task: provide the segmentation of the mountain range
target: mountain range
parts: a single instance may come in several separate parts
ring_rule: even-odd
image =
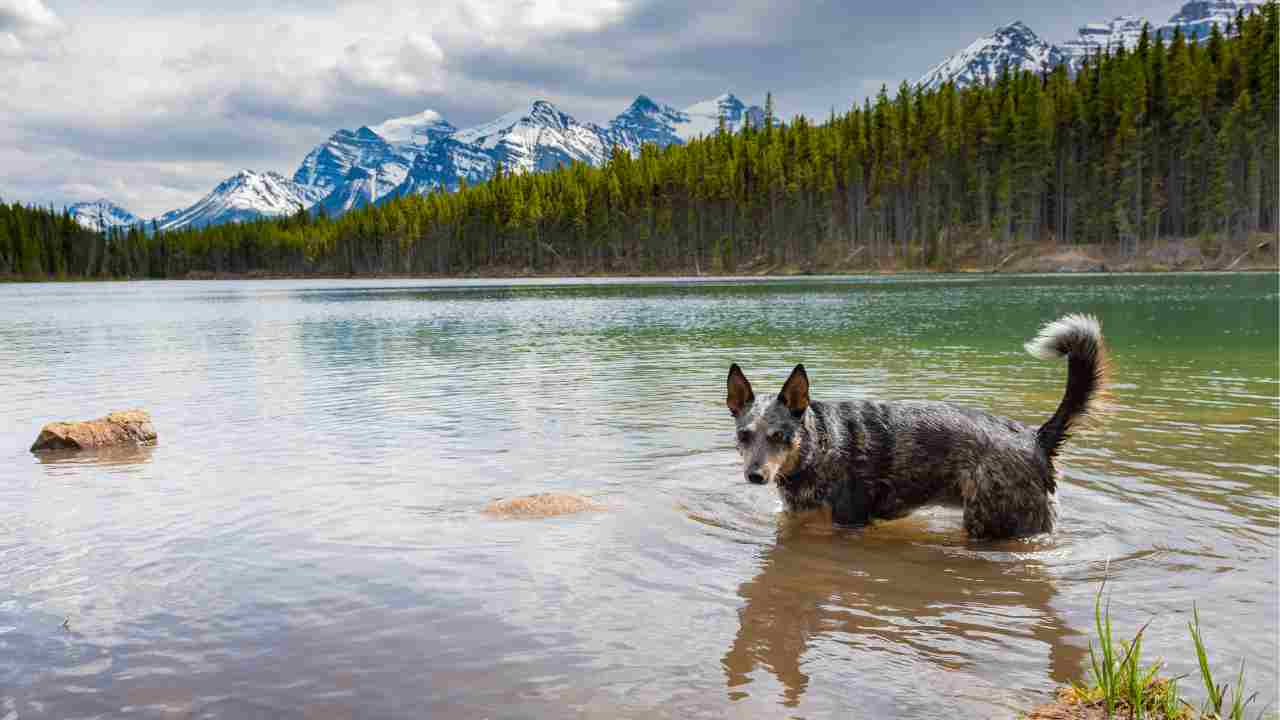
[[[916,86],[923,89],[936,89],[949,81],[961,86],[992,80],[1005,68],[1044,72],[1064,63],[1075,69],[1086,58],[1100,51],[1113,51],[1122,46],[1132,49],[1137,43],[1148,20],[1135,16],[1118,16],[1107,22],[1086,24],[1078,29],[1077,36],[1059,44],[1052,44],[1042,39],[1024,23],[1016,21],[1000,27],[934,66],[917,81]],[[1239,12],[1251,13],[1262,5],[1251,0],[1193,0],[1188,2],[1163,25],[1150,24],[1150,31],[1169,39],[1177,29],[1190,38],[1206,38],[1215,24],[1223,31]]]
[[[581,122],[544,99],[476,126],[459,129],[431,110],[351,130],[341,128],[307,154],[290,179],[274,172],[242,171],[224,181],[196,203],[146,222],[107,200],[76,204],[67,209],[80,224],[95,230],[144,223],[167,231],[293,213],[303,209],[332,216],[393,198],[458,188],[463,181],[471,185],[491,177],[499,166],[514,172],[544,171],[574,161],[603,165],[615,147],[634,154],[647,142],[663,147],[715,132],[723,118],[727,130],[734,131],[746,124],[763,125],[765,111],[728,93],[679,110],[641,95],[606,125]],[[933,67],[916,84],[928,90],[950,82],[962,85],[985,82],[1007,67],[1041,72],[1063,63],[1074,67],[1092,53],[1136,44],[1146,20],[1123,15],[1108,22],[1083,25],[1074,39],[1052,45],[1019,20],[1003,26]],[[1250,0],[1191,0],[1155,31],[1171,35],[1175,28],[1192,37],[1205,37],[1214,24],[1224,27],[1239,11],[1251,12],[1261,5]]]
[[[491,177],[500,165],[511,172],[542,172],[574,161],[598,165],[605,163],[615,148],[636,154],[644,143],[666,146],[716,131],[722,116],[727,130],[736,131],[746,123],[764,124],[764,109],[747,105],[729,93],[680,110],[658,103],[643,95],[605,126],[582,122],[544,100],[534,101],[528,109],[512,112],[480,125],[459,129],[431,110],[352,130],[340,129],[306,155],[290,179],[273,172],[242,171],[224,181],[194,205],[171,211],[145,223],[148,229],[173,230],[289,214],[305,209],[334,216],[395,197],[456,189],[462,181],[474,184]],[[145,222],[105,200],[75,206],[74,216],[87,227],[98,229]]]

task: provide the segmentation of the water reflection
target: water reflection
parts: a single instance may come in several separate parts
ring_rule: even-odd
[[[33,453],[33,457],[42,465],[85,465],[118,466],[150,463],[156,449],[155,445],[142,445],[130,443],[122,445],[82,450],[52,450]]]
[[[1075,677],[1087,654],[1053,605],[1056,586],[1028,541],[970,544],[961,537],[928,532],[925,518],[910,518],[858,531],[789,522],[780,527],[775,544],[763,551],[759,572],[737,589],[743,600],[736,637],[722,659],[729,700],[743,700],[757,667],[770,672],[783,687],[781,704],[795,708],[811,683],[806,656],[820,644],[838,643],[837,652],[850,658],[862,657],[873,673],[901,663],[925,662],[935,669],[954,670],[981,665],[987,655],[998,655],[1007,663],[1016,652],[1047,655],[1048,675],[1061,684]],[[874,654],[894,655],[899,662],[866,662]]]

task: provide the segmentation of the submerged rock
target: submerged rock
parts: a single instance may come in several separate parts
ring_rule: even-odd
[[[31,448],[32,453],[50,450],[76,450],[100,448],[128,444],[150,444],[156,442],[157,436],[149,414],[145,411],[136,409],[111,413],[104,417],[94,420],[74,422],[55,422],[45,425]]]
[[[541,518],[590,511],[603,510],[604,506],[583,496],[561,493],[544,493],[535,495],[493,500],[483,509],[485,514],[504,517],[523,518]]]

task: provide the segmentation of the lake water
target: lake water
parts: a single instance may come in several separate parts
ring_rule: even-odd
[[[1197,604],[1216,669],[1231,674],[1244,658],[1261,706],[1277,699],[1278,346],[1277,275],[862,278],[728,281],[358,281],[167,282],[0,285],[0,718],[147,717],[423,718],[628,717],[1013,717],[1085,671],[1094,595],[1106,572],[1117,634],[1128,637],[1150,619],[1144,649],[1179,674],[1193,671],[1186,621]],[[785,523],[774,489],[743,481],[723,396],[727,365],[739,361],[761,394],[781,384],[794,362],[807,364],[815,398],[941,399],[978,406],[1037,424],[1050,416],[1064,389],[1065,364],[1034,360],[1020,349],[1040,324],[1072,310],[1098,314],[1114,357],[1114,401],[1105,424],[1078,433],[1064,448],[1061,527],[1054,535],[1007,542],[967,541],[956,510],[933,510],[861,531]],[[146,407],[161,434],[156,448],[98,456],[38,458],[26,450],[44,422]],[[478,512],[490,499],[545,491],[582,492],[609,506],[609,511],[534,521],[492,519]]]

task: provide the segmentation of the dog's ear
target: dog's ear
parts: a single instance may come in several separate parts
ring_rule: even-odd
[[[727,381],[727,405],[731,414],[735,417],[739,416],[742,411],[754,401],[754,394],[750,384],[737,363],[731,365]]]
[[[809,407],[809,381],[804,367],[801,363],[795,367],[779,394],[780,401],[791,411],[794,416],[799,417]]]

